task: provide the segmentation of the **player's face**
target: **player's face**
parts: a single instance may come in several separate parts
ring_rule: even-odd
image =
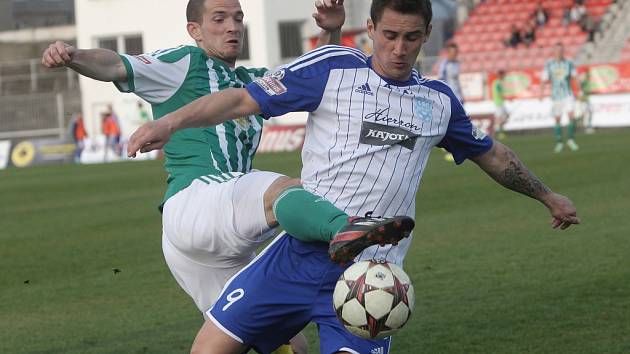
[[[374,51],[373,59],[373,67],[382,76],[396,80],[403,81],[409,79],[414,64],[422,46],[428,38],[431,30],[431,26],[427,26],[425,21],[420,15],[410,14],[403,14],[388,8],[386,8],[379,22],[376,24],[368,19],[368,35],[372,39]]]
[[[564,57],[564,50],[563,46],[555,45],[554,55],[557,60],[562,60]]]
[[[454,47],[449,47],[447,51],[447,55],[449,60],[456,60],[458,56],[458,48]]]
[[[202,23],[198,25],[198,36],[195,38],[199,46],[207,52],[210,56],[218,58],[233,66],[242,49],[244,32],[245,30],[243,22],[244,15],[238,0],[206,0]]]

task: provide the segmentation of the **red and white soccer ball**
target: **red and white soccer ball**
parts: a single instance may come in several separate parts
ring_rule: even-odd
[[[334,308],[338,318],[349,331],[355,335],[367,339],[379,339],[392,335],[406,324],[414,308],[415,300],[414,289],[407,274],[399,267],[392,263],[371,260],[358,262],[349,267],[340,277],[336,285],[333,296]]]

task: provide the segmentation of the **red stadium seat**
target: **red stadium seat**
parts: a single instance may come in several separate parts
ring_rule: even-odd
[[[559,42],[565,43],[567,56],[572,57],[578,53],[587,40],[587,36],[575,23],[565,27],[562,23],[563,11],[568,0],[545,0],[542,5],[551,14],[548,23],[544,26],[538,28],[536,32],[537,39],[531,48],[526,48],[522,45],[516,50],[504,47],[504,41],[509,37],[512,25],[521,26],[530,19],[540,0],[487,0],[475,8],[466,22],[459,28],[454,39],[460,47],[463,70],[468,71],[477,71],[482,70],[493,71],[500,65],[507,69],[518,69],[532,67],[542,67],[548,58],[553,57],[554,45]],[[586,0],[585,4],[590,15],[601,16],[607,12],[613,0]],[[630,40],[623,52],[623,61],[630,57]]]

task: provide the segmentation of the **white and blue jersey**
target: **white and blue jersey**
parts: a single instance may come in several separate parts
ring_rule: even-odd
[[[311,111],[306,127],[306,136],[302,154],[303,169],[301,179],[305,189],[327,199],[350,215],[362,215],[370,211],[380,216],[406,215],[415,218],[415,197],[430,154],[434,146],[442,147],[452,153],[457,163],[486,152],[492,145],[492,141],[473,127],[461,104],[449,87],[440,81],[423,79],[414,70],[409,80],[401,82],[380,77],[371,67],[371,60],[360,51],[344,47],[327,46],[305,55],[272,76],[257,80],[245,87],[261,107],[264,117],[278,116],[293,111]],[[361,254],[358,259],[383,258],[400,265],[411,241],[408,237],[398,247],[373,247]]]
[[[350,215],[360,215],[370,211],[382,216],[407,215],[415,218],[415,197],[431,151],[435,145],[451,151],[458,165],[468,158],[483,154],[492,147],[492,141],[473,126],[452,90],[444,82],[424,79],[414,71],[408,81],[402,82],[383,78],[372,69],[371,62],[362,52],[346,47],[326,46],[305,55],[269,77],[261,78],[245,87],[258,104],[266,118],[294,111],[310,111],[302,155],[303,168],[301,177],[304,188],[325,198]],[[255,260],[229,281],[214,306],[207,313],[209,318],[230,336],[262,353],[268,353],[300,331],[309,322],[317,322],[322,354],[341,352],[389,354],[389,339],[377,341],[363,340],[347,332],[336,318],[332,303],[332,294],[336,281],[345,268],[330,262],[325,243],[304,243],[285,234],[280,236]],[[411,236],[397,246],[371,247],[359,255],[358,259],[384,259],[401,265],[411,241]]]
[[[441,62],[439,67],[438,74],[438,78],[443,81],[447,83],[453,91],[456,97],[463,103],[464,99],[459,77],[460,76],[461,68],[460,62],[456,60],[450,60],[446,59]]]

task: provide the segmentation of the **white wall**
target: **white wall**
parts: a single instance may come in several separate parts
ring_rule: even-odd
[[[144,52],[150,52],[183,44],[193,44],[186,31],[185,9],[188,0],[75,0],[77,35],[77,43],[80,48],[95,48],[97,38],[135,34],[141,34],[143,38]],[[250,60],[237,63],[240,65],[274,68],[288,60],[280,57],[280,48],[278,23],[282,21],[304,21],[303,37],[307,38],[319,32],[311,16],[314,11],[315,0],[241,0],[249,37]],[[129,135],[139,124],[136,103],[139,99],[129,94],[120,94],[112,84],[98,82],[83,77],[80,81],[82,92],[82,104],[88,131],[93,134],[99,134],[100,128],[99,113],[103,111],[108,104],[112,103],[121,120],[123,135]],[[352,28],[354,23],[364,24],[367,17],[367,0],[346,0],[347,16],[347,24]]]

